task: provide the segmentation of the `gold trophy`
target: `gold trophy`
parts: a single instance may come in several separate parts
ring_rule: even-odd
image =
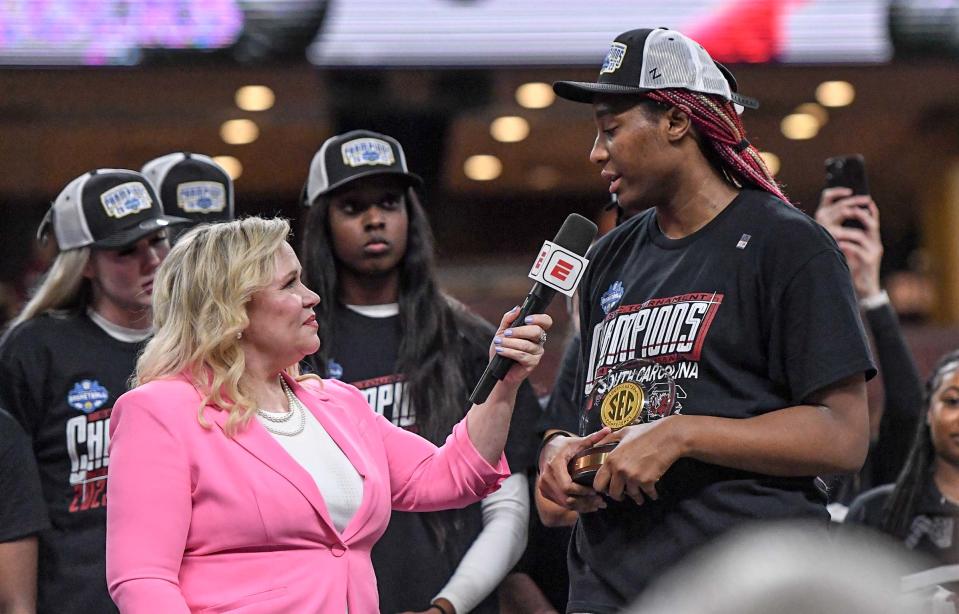
[[[594,382],[580,420],[580,435],[584,436],[608,426],[614,431],[630,425],[651,422],[672,414],[676,399],[676,387],[669,367],[647,359],[633,359],[612,367],[608,372]],[[616,446],[615,442],[587,448],[577,454],[569,461],[568,470],[574,482],[591,487],[596,473]]]

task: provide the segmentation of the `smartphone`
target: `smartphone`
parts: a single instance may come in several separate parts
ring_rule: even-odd
[[[827,158],[825,163],[826,171],[826,187],[846,187],[852,189],[854,195],[868,195],[869,191],[864,159],[861,154],[853,154]],[[847,219],[841,224],[846,227],[864,229],[863,225],[856,219]]]

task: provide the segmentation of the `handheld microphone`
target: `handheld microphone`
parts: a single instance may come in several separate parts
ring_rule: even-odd
[[[510,324],[522,323],[527,316],[543,312],[557,291],[572,296],[588,262],[584,257],[598,229],[595,223],[576,213],[568,216],[552,242],[546,240],[528,276],[536,282],[525,299],[516,318]],[[489,363],[469,398],[470,402],[477,404],[485,402],[496,383],[504,378],[514,361],[497,354]]]

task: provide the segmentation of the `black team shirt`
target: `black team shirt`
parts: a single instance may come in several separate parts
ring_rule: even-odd
[[[595,381],[617,365],[633,358],[647,358],[669,367],[677,385],[677,402],[672,413],[744,419],[805,402],[816,391],[854,374],[875,375],[845,260],[829,234],[802,212],[763,192],[746,190],[704,228],[678,241],[662,235],[652,208],[611,231],[593,247],[583,283],[581,313],[583,379],[578,388],[583,402]],[[689,459],[679,459],[656,485],[661,499],[638,506],[629,499],[621,503],[610,500],[607,509],[580,516],[569,554],[571,585],[569,612],[616,612],[624,607],[664,570],[690,552],[733,527],[752,520],[829,518],[813,476],[796,478],[773,477],[721,467]]]
[[[393,511],[387,531],[372,549],[372,560],[376,574],[382,612],[418,611],[427,608],[431,600],[445,585],[483,526],[480,504],[476,502],[457,515],[455,530],[448,532],[441,549],[423,513]],[[405,376],[396,370],[401,336],[399,315],[384,317],[368,317],[338,304],[335,315],[336,334],[330,350],[331,359],[325,367],[328,375],[354,385],[364,394],[372,408],[398,426],[416,432],[416,415],[405,396]],[[506,455],[512,472],[521,472],[533,463],[537,444],[535,425],[540,413],[539,405],[531,386],[525,382],[519,391],[506,446]],[[478,352],[465,361],[472,366],[464,375],[468,388],[478,380],[489,359],[488,355]],[[479,613],[498,612],[495,592],[472,611]],[[470,405],[464,397],[462,410],[464,416]],[[491,327],[489,333],[490,341],[495,330]]]
[[[110,416],[114,402],[125,391],[143,343],[125,343],[112,338],[84,314],[59,316],[45,314],[35,317],[8,332],[0,345],[0,403],[20,422],[30,438],[38,466],[43,495],[52,527],[40,535],[38,586],[38,613],[106,613],[117,611],[108,594],[105,577],[106,495]]]
[[[47,511],[42,495],[38,473],[30,442],[19,423],[8,413],[0,409],[0,494],[0,543],[14,541],[30,537],[49,527]]]

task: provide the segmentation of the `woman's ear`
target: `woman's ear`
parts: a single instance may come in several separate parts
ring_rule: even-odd
[[[667,123],[667,138],[671,141],[678,141],[688,134],[693,126],[689,115],[684,111],[674,106],[665,111],[664,116]]]
[[[82,277],[89,279],[93,279],[95,276],[94,258],[95,254],[91,251],[90,257],[88,258],[81,271]]]

